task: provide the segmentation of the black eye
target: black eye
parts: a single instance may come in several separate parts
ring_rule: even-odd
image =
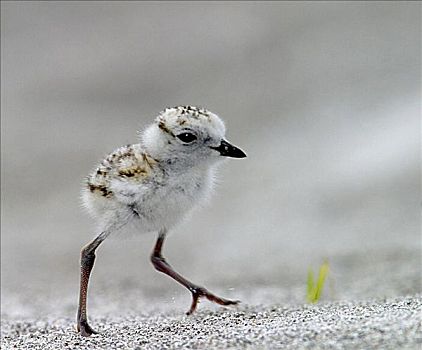
[[[197,138],[194,134],[187,132],[183,132],[185,133],[178,134],[177,137],[182,141],[186,143],[190,143],[196,140]]]

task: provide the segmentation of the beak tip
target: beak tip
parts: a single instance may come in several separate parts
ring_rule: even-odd
[[[228,154],[222,154],[222,156],[224,156],[232,158],[239,158],[237,159],[245,158],[247,157],[246,153],[241,150],[242,149],[237,148],[232,152]]]
[[[227,140],[222,140],[220,146],[216,147],[210,147],[213,149],[218,151],[219,152],[221,156],[233,158],[245,158],[248,156],[242,150],[235,146],[234,146],[226,141]]]

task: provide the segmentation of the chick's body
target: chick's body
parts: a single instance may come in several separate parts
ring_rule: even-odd
[[[145,151],[141,144],[134,144],[119,148],[113,152],[101,162],[97,169],[90,174],[82,193],[83,203],[92,217],[96,219],[102,231],[112,226],[120,227],[129,222],[135,223],[140,232],[158,231],[163,228],[170,229],[175,225],[199,203],[206,198],[212,188],[214,167],[199,166],[181,170],[179,166],[174,166],[166,160],[155,159]]]

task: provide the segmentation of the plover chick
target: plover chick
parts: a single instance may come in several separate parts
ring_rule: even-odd
[[[86,306],[89,277],[94,264],[96,248],[112,233],[118,231],[130,223],[141,233],[158,232],[158,237],[150,258],[155,269],[169,276],[187,288],[192,293],[192,303],[187,314],[191,314],[195,311],[199,298],[204,298],[221,305],[233,305],[239,302],[222,298],[187,280],[173,269],[162,256],[162,248],[167,232],[172,229],[196,206],[209,194],[213,186],[213,177],[217,163],[225,157],[240,158],[246,157],[245,153],[225,140],[225,127],[223,121],[215,114],[202,108],[190,106],[180,106],[163,110],[152,124],[141,133],[141,142],[119,148],[104,159],[96,169],[88,177],[82,193],[83,204],[96,221],[99,235],[82,249],[79,305],[77,317],[77,329],[84,337],[96,333],[88,323]]]

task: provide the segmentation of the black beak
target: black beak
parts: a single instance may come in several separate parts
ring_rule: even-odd
[[[240,149],[231,144],[224,140],[222,140],[220,145],[216,147],[209,147],[216,150],[221,153],[219,154],[222,156],[236,158],[245,158],[246,154]]]

